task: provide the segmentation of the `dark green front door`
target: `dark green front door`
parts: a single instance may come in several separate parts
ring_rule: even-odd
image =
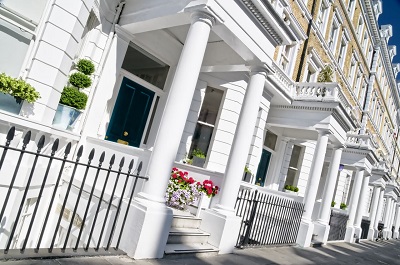
[[[268,150],[263,149],[262,154],[258,167],[257,171],[256,180],[255,184],[260,186],[264,186],[266,176],[270,161],[271,156],[271,152],[267,151]]]
[[[151,107],[155,92],[152,91],[124,77],[118,95],[107,132],[106,137],[107,140],[138,147],[140,146],[141,141]]]

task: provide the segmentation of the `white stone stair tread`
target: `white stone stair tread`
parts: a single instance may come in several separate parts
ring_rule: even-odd
[[[213,252],[217,252],[218,250],[219,249],[207,243],[187,243],[185,244],[167,244],[165,249],[165,253],[168,254],[188,253],[192,253]]]
[[[176,216],[183,217],[181,216],[190,217],[196,217],[188,211],[184,211],[169,207],[171,208],[169,209],[172,209],[174,217],[175,216]]]
[[[203,231],[199,229],[193,228],[180,228],[172,227],[170,231],[170,235],[179,235],[183,234],[188,235],[210,235],[210,234]]]

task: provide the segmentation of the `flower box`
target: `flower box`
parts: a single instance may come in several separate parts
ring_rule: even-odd
[[[2,93],[0,91],[0,109],[14,114],[19,114],[22,107],[22,104],[23,100],[19,99],[17,99],[11,95]]]

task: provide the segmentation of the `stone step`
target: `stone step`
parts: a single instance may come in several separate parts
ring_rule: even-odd
[[[207,243],[208,239],[208,238],[210,234],[206,233],[205,232],[198,229],[190,228],[178,228],[172,227],[170,231],[168,239],[167,244],[175,244],[196,243]]]
[[[318,247],[322,247],[323,243],[324,242],[316,241],[312,241],[311,243],[311,247],[315,247],[314,248]]]
[[[214,255],[218,254],[219,249],[207,243],[186,243],[184,244],[167,244],[165,251],[165,254],[169,256],[176,255],[194,255],[198,256],[198,254],[202,254],[202,256],[207,255]]]
[[[172,224],[173,229],[174,228],[192,228],[196,229],[200,227],[201,221],[201,219],[199,218],[194,217],[190,216],[174,216]]]

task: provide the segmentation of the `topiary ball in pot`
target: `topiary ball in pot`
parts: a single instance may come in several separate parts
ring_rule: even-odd
[[[89,75],[93,74],[95,70],[95,66],[94,65],[90,60],[84,59],[80,59],[76,65],[77,70],[85,74],[85,75]]]
[[[67,86],[67,88],[66,86],[61,94],[60,103],[80,110],[84,109],[86,107],[87,99],[88,101],[88,96],[84,93],[80,91],[76,88]]]
[[[69,80],[70,84],[78,88],[86,88],[90,86],[92,82],[90,77],[80,72],[76,72],[76,73],[71,74]]]

